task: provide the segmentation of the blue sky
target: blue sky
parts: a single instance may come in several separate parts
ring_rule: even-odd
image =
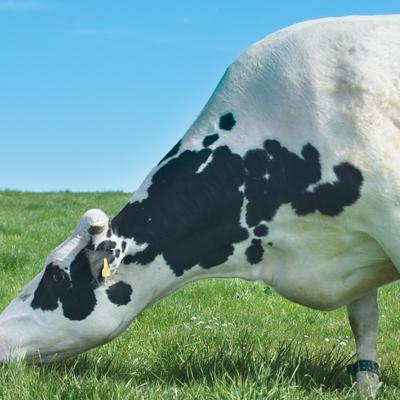
[[[41,191],[65,190],[80,191],[109,190],[134,191],[151,169],[180,138],[200,112],[226,68],[248,45],[277,29],[306,19],[354,14],[381,14],[400,13],[400,2],[392,0],[376,1],[358,0],[312,1],[227,1],[209,0],[166,1],[38,0],[0,0],[0,188]]]

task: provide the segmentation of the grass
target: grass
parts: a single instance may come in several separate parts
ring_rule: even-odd
[[[13,363],[0,366],[0,399],[9,399],[250,399],[355,399],[359,398],[343,368],[354,356],[353,340],[344,310],[326,313],[310,310],[286,301],[264,285],[236,280],[208,280],[191,284],[143,312],[123,335],[106,345],[61,363],[39,366]],[[40,271],[49,252],[64,239],[77,223],[81,215],[89,208],[100,207],[112,216],[118,212],[130,197],[125,193],[24,193],[7,191],[0,193],[0,308],[5,307],[16,295],[27,281]],[[400,399],[398,347],[400,327],[398,300],[400,293],[399,285],[391,285],[380,290],[381,318],[379,340],[379,351],[383,385],[379,399]]]

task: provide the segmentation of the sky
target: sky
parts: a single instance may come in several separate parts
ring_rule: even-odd
[[[400,2],[392,0],[369,1],[365,0],[305,1],[229,0],[143,1],[129,0],[0,0],[0,188],[30,191],[92,191],[119,190],[133,192],[157,163],[182,136],[200,112],[229,64],[253,42],[278,29],[307,19],[356,14],[385,14],[400,13]]]

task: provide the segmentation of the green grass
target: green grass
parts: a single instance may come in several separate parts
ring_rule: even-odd
[[[326,313],[310,310],[288,302],[263,285],[236,280],[208,280],[191,284],[143,312],[125,333],[111,343],[61,363],[39,366],[14,363],[0,366],[0,399],[274,399],[359,399],[343,368],[354,355],[353,341],[344,310]],[[38,193],[0,192],[0,304],[1,310],[40,269],[49,252],[64,239],[77,223],[81,215],[89,208],[100,207],[113,217],[130,197],[125,193]],[[397,284],[380,290],[381,318],[379,340],[379,351],[383,385],[379,399],[400,399],[398,347],[400,327],[398,300],[400,292]]]

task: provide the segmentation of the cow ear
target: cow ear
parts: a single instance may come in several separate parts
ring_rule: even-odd
[[[97,280],[101,278],[105,278],[111,276],[111,271],[109,265],[112,261],[114,257],[108,252],[101,250],[95,250],[85,249],[85,254],[88,259],[91,272],[94,278]]]

